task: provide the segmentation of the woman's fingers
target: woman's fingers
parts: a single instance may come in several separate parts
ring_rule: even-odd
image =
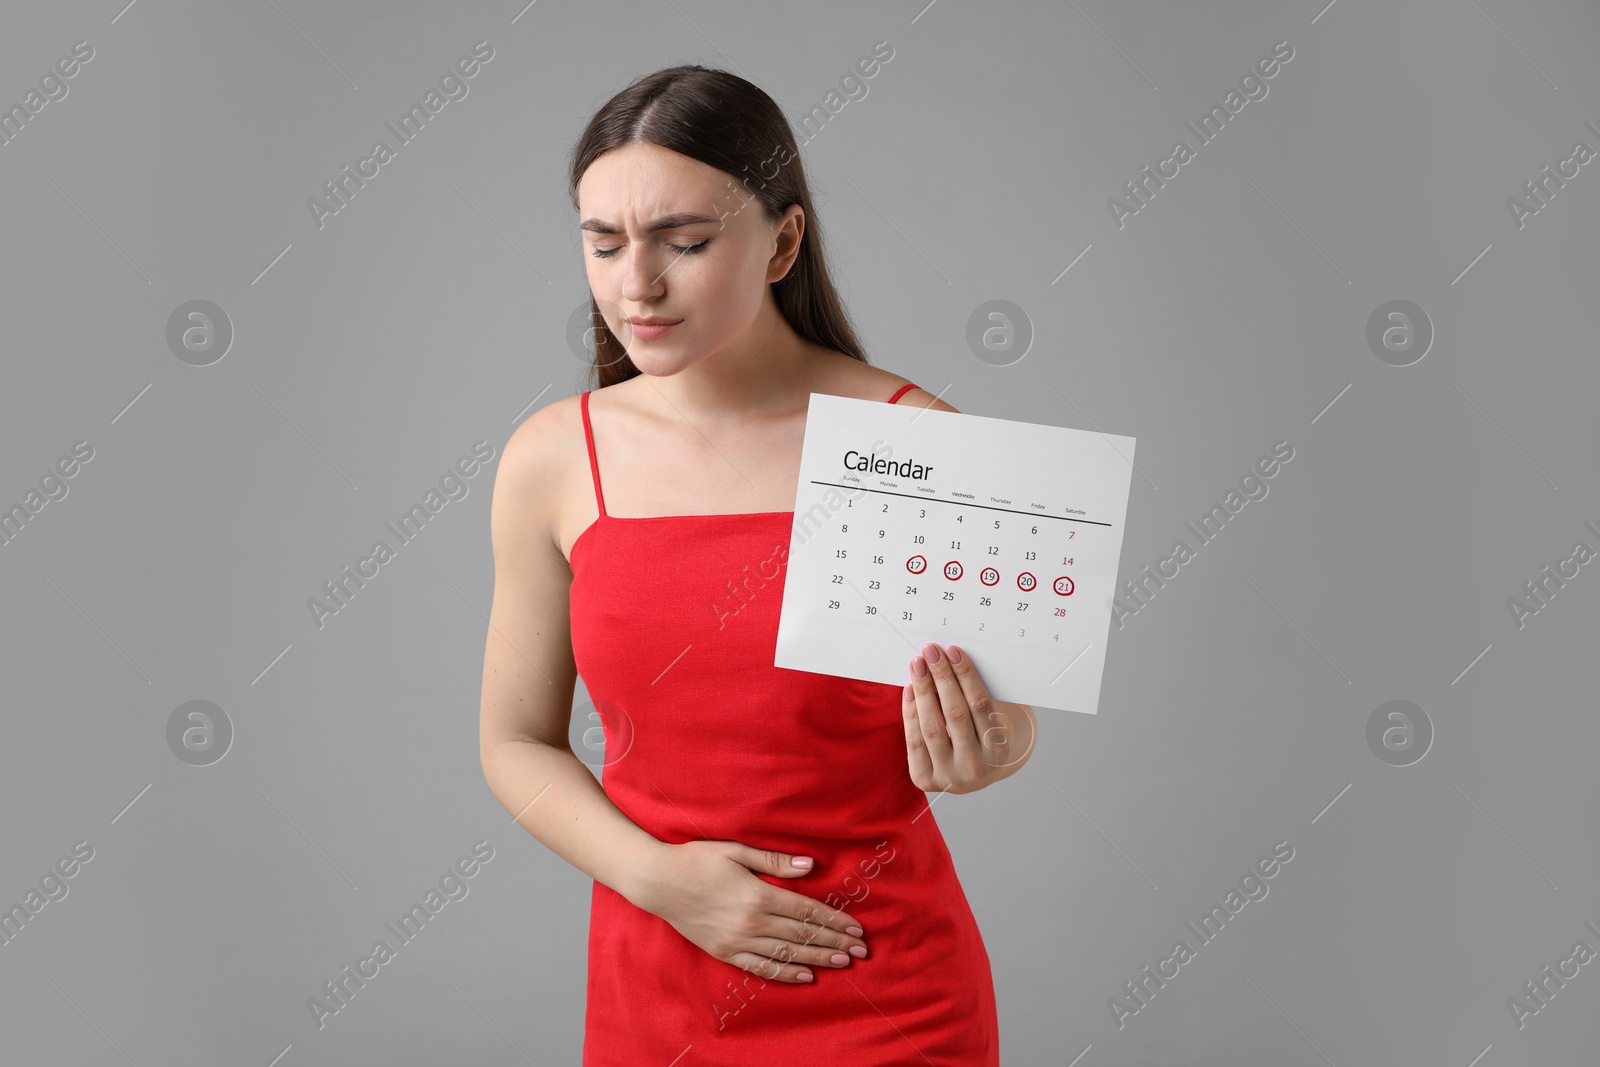
[[[766,919],[768,926],[752,935],[749,947],[783,965],[806,965],[834,968],[848,967],[855,959],[866,958],[867,949],[863,938],[849,933],[850,929],[863,929],[854,917],[804,895],[770,886],[775,893]]]
[[[783,915],[771,915],[770,920],[777,931],[769,935],[754,935],[744,941],[745,948],[735,952],[729,961],[764,978],[793,982],[805,982],[809,967],[843,968],[849,966],[855,958],[863,958],[866,949],[861,945],[854,954],[846,942],[858,940],[812,923],[802,922]]]
[[[902,691],[902,710],[909,770],[912,781],[921,788],[930,788],[934,771],[932,756],[923,737],[917,694],[914,684],[908,682]]]
[[[826,962],[836,953],[865,957],[866,947],[862,939],[817,924],[782,916],[774,916],[774,921],[779,927],[774,936],[781,940],[801,946],[815,947],[822,955],[808,961],[812,962]]]
[[[733,965],[766,979],[799,984],[805,984],[814,980],[809,968],[793,964],[783,964],[769,957],[746,951],[740,951],[733,954],[727,961]]]
[[[858,939],[863,928],[861,923],[853,916],[824,902],[804,894],[762,882],[770,902],[769,912],[785,918],[816,924]],[[852,928],[857,932],[851,935]]]
[[[949,654],[936,643],[930,643],[922,651],[937,697],[939,712],[955,758],[969,757],[975,753],[980,743],[974,719],[974,705],[968,698],[986,698],[987,694],[972,667],[970,660],[963,657],[960,672],[950,659]],[[965,687],[969,683],[979,691],[970,694]]]
[[[758,849],[737,841],[714,842],[725,856],[746,867],[756,871],[782,877],[801,877],[809,874],[812,868],[812,859],[774,850]],[[803,864],[795,862],[801,859],[805,860]]]
[[[935,669],[942,665],[948,672],[948,665],[934,662],[928,658],[936,646],[930,645],[911,660],[911,678],[920,742],[927,752],[934,771],[939,772],[948,766],[952,745],[941,706],[943,692],[939,689]]]
[[[863,928],[855,916],[813,898],[754,878],[754,885],[759,888],[758,919],[744,924],[743,937],[727,961],[761,977],[796,983],[810,981],[809,967],[842,968],[867,955]],[[714,843],[729,857],[759,873],[781,874],[791,867],[789,854],[759,849],[732,840]]]
[[[864,936],[863,924],[852,915],[828,904],[794,892],[789,903],[798,907],[786,913],[792,917],[827,927],[833,931],[846,935],[846,940],[855,943]]]
[[[993,699],[970,658],[957,646],[944,647],[930,642],[911,660],[911,680],[903,690],[902,705],[909,765],[913,781],[922,789],[967,793],[995,778],[994,768],[1010,765],[1010,718]],[[1004,705],[1020,709],[1023,705]]]
[[[730,961],[765,978],[777,978],[784,981],[806,981],[801,977],[809,967],[844,968],[863,956],[852,954],[846,945],[831,946],[826,942],[840,936],[824,927],[806,924],[804,930],[796,930],[792,919],[776,915],[771,917],[774,924],[785,929],[783,933],[751,936],[744,941],[745,948],[735,952]],[[815,935],[819,940],[807,941],[807,937]],[[864,946],[858,951],[865,953]]]
[[[781,926],[769,932],[795,943],[807,943],[848,953],[853,948],[859,947],[864,951],[866,946],[863,937],[849,933],[851,929],[862,930],[860,923],[847,913],[830,907],[802,894],[770,887],[783,895],[774,899],[770,911],[772,920]]]
[[[944,650],[936,643],[928,643],[911,662],[910,696],[902,697],[906,721],[908,756],[914,782],[925,790],[961,790],[961,784],[972,777],[980,761],[981,743],[967,686],[976,686],[975,696],[986,705],[987,694],[968,660],[962,659],[960,677]],[[911,719],[914,704],[915,724]]]
[[[960,696],[960,715],[964,720],[964,728],[956,730],[955,720],[948,715],[949,704],[945,704],[947,711],[946,720],[956,735],[955,746],[958,753],[981,756],[985,746],[985,734],[995,727],[994,702],[971,659],[957,646],[950,646],[942,660],[947,668],[951,685]]]
[[[752,939],[752,951],[781,963],[836,968],[848,966],[854,958],[846,952],[817,944],[796,943],[780,937],[760,937]]]

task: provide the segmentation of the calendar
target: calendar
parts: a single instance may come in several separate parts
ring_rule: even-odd
[[[909,662],[928,641],[967,650],[995,700],[1097,714],[1136,440],[1117,435],[815,393],[810,394],[774,666],[897,685],[910,680]]]

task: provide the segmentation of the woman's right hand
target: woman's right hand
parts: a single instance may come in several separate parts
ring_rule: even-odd
[[[799,877],[810,873],[810,868],[796,867],[789,854],[751,847],[739,842],[701,840],[667,845],[647,878],[649,887],[635,903],[662,918],[689,941],[716,958],[766,978],[801,984],[814,978],[806,965],[835,968],[848,966],[852,957],[865,958],[866,948],[862,936],[849,934],[849,928],[863,929],[855,918],[811,897],[774,886],[753,875],[752,871],[783,877]]]

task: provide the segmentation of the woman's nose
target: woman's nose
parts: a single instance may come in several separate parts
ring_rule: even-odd
[[[659,256],[646,249],[630,248],[627,253],[629,257],[625,274],[623,294],[625,299],[635,302],[641,302],[658,295],[664,287],[667,263]]]

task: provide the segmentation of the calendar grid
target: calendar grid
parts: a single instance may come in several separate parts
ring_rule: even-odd
[[[1116,438],[1118,456],[1108,458],[1104,434],[931,410],[912,413],[851,398],[812,393],[774,665],[903,685],[910,656],[927,643],[957,644],[970,655],[994,698],[1095,714],[1111,614],[1103,606],[1113,592],[1131,477],[1132,438]]]

